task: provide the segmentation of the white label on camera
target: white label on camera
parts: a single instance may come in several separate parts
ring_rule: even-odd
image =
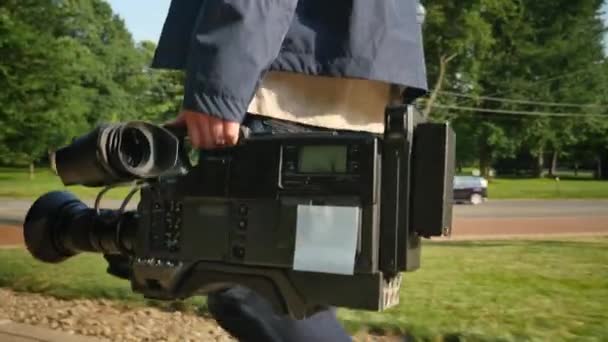
[[[347,207],[301,205],[297,206],[297,226],[294,259],[294,270],[303,271],[350,275],[354,275],[355,258],[361,218],[361,210],[357,207]]]

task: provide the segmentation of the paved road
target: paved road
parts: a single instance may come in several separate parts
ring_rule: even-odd
[[[21,224],[23,220],[28,207],[31,205],[31,201],[13,200],[1,198],[0,201],[0,225]]]
[[[608,200],[492,200],[478,206],[466,205],[456,205],[454,208],[454,218],[492,218],[559,217],[577,217],[600,216],[608,216]],[[28,200],[17,200],[0,198],[0,222],[5,221],[4,223],[13,222],[20,224],[32,202]],[[114,208],[118,208],[122,202],[114,200],[107,200],[102,202],[102,207]],[[94,201],[85,201],[87,204],[92,205]]]
[[[571,217],[608,216],[608,200],[499,200],[489,201],[480,206],[460,205],[455,206],[454,217],[459,218],[513,218],[554,217]]]
[[[502,201],[494,200],[478,206],[460,205],[455,206],[454,211],[453,238],[484,238],[559,234],[564,235],[608,235],[608,200],[530,200]],[[21,231],[15,228],[21,225],[31,201],[0,199],[0,244],[13,244],[21,240]],[[120,201],[103,201],[103,207],[116,208],[120,207]]]
[[[453,238],[457,239],[500,238],[505,237],[561,235],[608,235],[608,200],[522,200],[520,201],[491,201],[479,206],[456,206],[454,211]]]

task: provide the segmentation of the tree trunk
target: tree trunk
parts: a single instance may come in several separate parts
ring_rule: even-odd
[[[29,165],[29,179],[32,180],[35,178],[35,167],[33,162],[32,161]]]
[[[574,165],[574,176],[577,177],[578,175],[578,169],[579,167],[578,162],[575,162]]]
[[[487,144],[486,140],[482,137],[479,142],[479,165],[481,176],[486,178],[489,177],[489,170],[491,161],[490,158],[489,147]]]
[[[534,177],[539,178],[543,177],[544,165],[544,150],[541,148],[537,155],[535,168],[534,171]]]
[[[600,158],[599,167],[600,171],[600,179],[608,180],[608,151],[604,154],[604,158]]]
[[[554,150],[552,153],[551,167],[549,173],[550,171],[550,176],[555,177],[557,174],[558,154],[559,155],[558,151]]]
[[[595,173],[595,175],[597,179],[608,180],[608,152],[606,152],[602,155],[603,154],[599,154],[597,157],[597,169]]]
[[[457,56],[455,54],[450,56],[441,56],[439,62],[439,74],[433,90],[429,99],[423,111],[424,118],[428,119],[432,110],[432,107],[436,100],[443,86],[444,81],[448,63]]]
[[[55,173],[57,173],[56,168],[56,164],[55,155],[54,151],[53,151],[49,149],[48,152],[48,156],[50,167]]]

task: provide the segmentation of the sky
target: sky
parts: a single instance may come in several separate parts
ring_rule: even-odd
[[[136,41],[149,40],[157,43],[161,32],[167,13],[170,4],[170,0],[107,0],[110,4],[115,12],[119,14],[125,21],[128,28],[133,35]]]
[[[124,19],[129,29],[132,33],[136,41],[149,40],[157,42],[161,32],[164,21],[170,4],[170,0],[107,0],[115,11]],[[608,0],[604,1],[603,17],[607,27],[608,25]],[[605,40],[607,53],[608,51],[608,34]]]

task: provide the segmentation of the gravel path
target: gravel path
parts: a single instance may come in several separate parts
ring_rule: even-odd
[[[125,309],[110,301],[102,300],[78,300],[66,301],[34,294],[17,293],[4,289],[0,289],[0,320],[7,319],[20,323],[42,326],[75,334],[100,338],[105,341],[156,341],[235,341],[226,332],[219,327],[213,320],[179,312],[164,312],[155,308]]]
[[[144,342],[177,342],[204,341],[229,342],[236,341],[211,319],[178,312],[167,312],[154,308],[146,307],[135,309],[122,308],[118,303],[106,300],[62,300],[37,294],[17,293],[0,287],[0,321],[8,320],[29,325],[39,326],[78,335],[94,337],[102,341],[123,342],[139,341]],[[352,337],[354,342],[400,342],[404,341],[403,337],[370,335],[363,332]]]

